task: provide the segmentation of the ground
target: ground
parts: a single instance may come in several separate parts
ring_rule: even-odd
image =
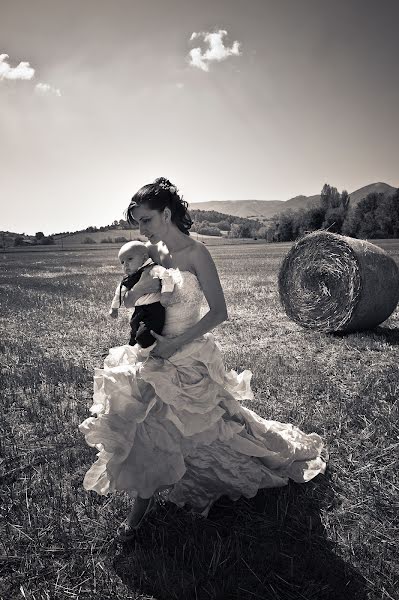
[[[115,246],[105,244],[77,249],[54,248],[9,250],[3,255],[0,296],[2,305],[0,355],[2,402],[0,425],[1,528],[0,598],[55,599],[213,599],[344,600],[397,598],[395,545],[398,533],[397,477],[399,362],[399,310],[374,331],[336,336],[303,329],[288,319],[279,302],[276,277],[289,244],[210,245],[226,294],[230,319],[214,331],[228,368],[252,370],[255,399],[246,405],[269,419],[291,422],[308,432],[315,431],[325,439],[330,455],[328,472],[308,484],[261,492],[253,499],[233,503],[221,498],[205,521],[166,503],[162,497],[133,544],[123,548],[113,542],[113,533],[130,505],[123,493],[104,498],[82,490],[82,479],[96,452],[86,446],[76,426],[89,414],[93,370],[109,347],[126,342],[128,322],[127,311],[117,322],[108,320],[107,311],[120,275]],[[399,262],[399,241],[378,242]]]

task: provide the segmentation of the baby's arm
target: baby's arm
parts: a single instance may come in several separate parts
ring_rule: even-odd
[[[111,305],[109,312],[109,316],[114,319],[118,317],[118,310],[120,306],[120,298],[124,296],[124,289],[126,289],[122,287],[122,284],[118,284]]]
[[[166,307],[176,303],[176,300],[174,300],[174,284],[172,278],[169,276],[165,276],[161,281],[161,299],[160,301],[163,306]]]
[[[158,264],[151,270],[152,276],[160,279],[161,285],[161,299],[160,301],[163,306],[169,306],[178,302],[174,293],[175,289],[175,285],[181,281],[181,276],[180,272],[176,269],[166,269]]]

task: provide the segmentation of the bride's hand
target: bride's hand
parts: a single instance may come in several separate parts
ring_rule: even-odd
[[[151,330],[151,333],[157,341],[156,345],[151,352],[153,356],[162,358],[167,359],[171,356],[177,351],[179,346],[176,342],[176,338],[168,338],[161,335]]]

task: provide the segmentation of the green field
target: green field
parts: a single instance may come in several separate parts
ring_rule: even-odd
[[[128,311],[115,322],[106,316],[120,274],[115,247],[102,244],[78,250],[52,247],[7,251],[1,258],[1,389],[0,444],[1,510],[0,599],[74,599],[239,600],[262,598],[268,600],[391,600],[397,598],[398,484],[399,310],[375,331],[338,336],[303,330],[287,318],[278,300],[277,273],[290,244],[212,245],[228,305],[230,319],[215,330],[228,368],[252,370],[255,400],[245,405],[270,419],[292,422],[308,432],[315,431],[324,437],[330,453],[328,473],[305,485],[292,484],[283,489],[262,491],[253,500],[219,501],[205,521],[162,500],[138,534],[137,541],[125,547],[115,543],[112,536],[130,506],[123,493],[104,498],[82,490],[82,480],[96,453],[86,445],[77,427],[90,413],[93,370],[109,347],[127,342]],[[399,240],[378,241],[399,263]]]

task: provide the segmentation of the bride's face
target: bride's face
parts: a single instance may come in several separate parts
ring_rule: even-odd
[[[145,236],[152,244],[156,244],[164,238],[167,226],[167,221],[165,211],[152,210],[147,206],[143,204],[138,206],[133,209],[133,216],[139,226],[140,234]]]

